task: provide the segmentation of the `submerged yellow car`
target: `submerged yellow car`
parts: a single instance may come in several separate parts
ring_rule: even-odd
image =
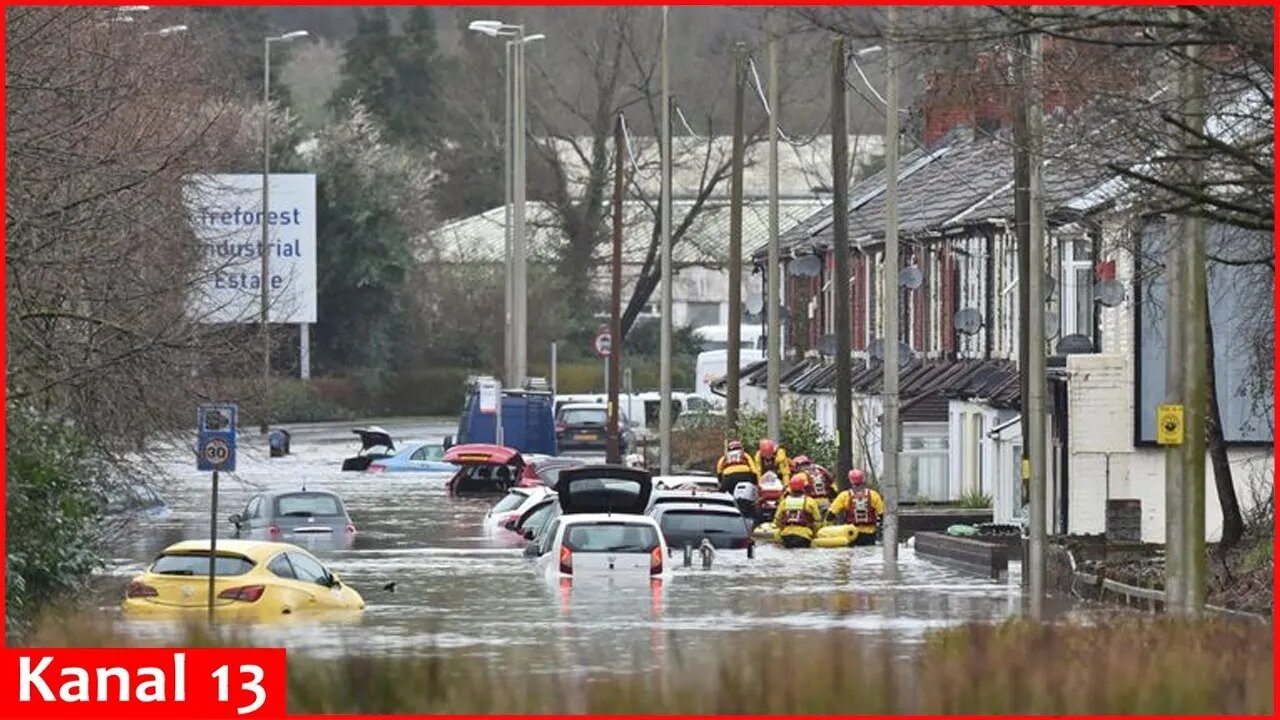
[[[343,582],[310,553],[295,545],[275,542],[219,539],[216,545],[214,594],[215,619],[265,621],[294,614],[324,611],[360,611],[366,605],[359,593]],[[210,543],[205,540],[179,542],[165,549],[144,573],[134,578],[127,587],[123,610],[127,615],[178,618],[194,616],[208,611]]]

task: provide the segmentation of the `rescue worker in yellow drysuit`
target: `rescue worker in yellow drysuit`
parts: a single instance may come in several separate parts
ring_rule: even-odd
[[[809,547],[822,522],[822,515],[818,502],[806,492],[809,480],[803,472],[792,476],[788,484],[789,492],[779,502],[773,521],[778,533],[778,540],[787,548]]]
[[[863,471],[854,468],[848,474],[850,488],[840,493],[827,510],[826,516],[828,523],[853,525],[858,531],[852,545],[865,545],[874,544],[879,531],[879,522],[885,511],[884,501],[878,492],[866,486]]]
[[[754,459],[758,472],[762,476],[767,472],[773,471],[784,484],[788,483],[792,473],[787,453],[773,441],[766,438],[759,441],[758,451]]]
[[[719,460],[716,467],[716,475],[719,481],[719,488],[721,492],[732,493],[739,482],[750,482],[759,485],[760,472],[750,454],[745,451],[741,442],[734,440],[729,443],[726,451]]]

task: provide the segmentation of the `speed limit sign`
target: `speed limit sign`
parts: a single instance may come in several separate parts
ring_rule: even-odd
[[[221,438],[215,437],[209,439],[203,450],[204,459],[211,465],[221,468],[231,456],[231,449],[227,441]]]
[[[197,469],[201,471],[234,471],[236,464],[236,423],[237,410],[234,404],[199,406],[197,418]]]

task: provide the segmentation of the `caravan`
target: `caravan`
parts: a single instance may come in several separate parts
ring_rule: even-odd
[[[707,351],[699,354],[696,362],[695,395],[715,405],[719,405],[722,397],[711,392],[710,385],[727,374],[728,366],[728,351],[724,349]],[[740,370],[765,359],[763,350],[755,349],[742,349],[740,353]]]

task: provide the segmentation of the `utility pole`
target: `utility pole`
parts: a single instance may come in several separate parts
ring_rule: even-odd
[[[517,29],[515,56],[515,105],[513,134],[514,138],[514,225],[512,262],[513,266],[513,297],[512,301],[515,377],[507,381],[516,387],[523,387],[527,368],[527,281],[526,252],[527,248],[525,206],[526,196],[525,119],[525,37],[524,28],[521,24]]]
[[[734,46],[734,104],[729,244],[729,300],[726,401],[726,426],[736,429],[738,422],[741,358],[741,335],[742,313],[741,288],[743,185],[744,159],[743,155],[745,100],[745,43],[737,42]]]
[[[1029,422],[1030,414],[1027,409],[1029,390],[1027,380],[1028,353],[1030,348],[1028,319],[1032,311],[1029,290],[1030,265],[1029,186],[1029,161],[1026,105],[1020,93],[1013,102],[1014,170],[1015,191],[1014,198],[1015,231],[1017,252],[1018,352],[1020,414],[1019,425],[1023,441],[1019,461],[1019,506],[1029,507],[1030,467],[1026,438],[1030,437]],[[1012,63],[1015,87],[1023,94],[1027,84],[1025,54],[1027,49],[1024,36],[1016,39],[1014,59]],[[1029,583],[1030,573],[1024,571],[1021,582],[1024,586]]]
[[[885,565],[896,568],[898,551],[899,454],[901,447],[901,425],[899,409],[900,347],[900,301],[902,293],[900,282],[898,187],[899,163],[899,96],[897,31],[897,7],[890,5],[887,10],[886,67],[887,76],[885,138],[886,185],[885,204],[885,262],[884,299],[885,335],[883,341],[884,366],[883,385],[883,425],[881,437],[884,462],[884,488],[885,512],[882,541]]]
[[[1197,215],[1194,208],[1186,211],[1182,226],[1182,242],[1183,296],[1176,301],[1182,304],[1186,327],[1183,332],[1185,371],[1182,375],[1182,394],[1184,405],[1184,441],[1181,454],[1182,480],[1185,490],[1183,528],[1183,610],[1188,615],[1198,615],[1203,611],[1206,593],[1205,490],[1206,418],[1208,406],[1207,363],[1207,334],[1199,329],[1207,327],[1207,305],[1206,230],[1203,218]],[[1190,129],[1183,133],[1183,152],[1192,189],[1202,190],[1204,171],[1201,146],[1205,125],[1205,86],[1199,46],[1188,44],[1184,50],[1186,57],[1181,79],[1181,92],[1184,112],[1183,121]],[[1184,19],[1189,13],[1184,8]]]
[[[504,190],[504,254],[503,258],[504,272],[504,372],[503,377],[506,382],[512,382],[517,374],[514,361],[513,320],[513,227],[513,192],[512,173],[514,165],[513,148],[514,67],[515,43],[508,40],[505,44],[506,54],[505,95]]]
[[[779,186],[778,171],[778,141],[779,137],[778,118],[780,111],[778,96],[778,46],[777,36],[771,33],[768,40],[769,150],[769,205],[767,285],[767,434],[775,442],[781,441],[780,379],[781,347],[780,312],[782,303],[780,285],[779,213],[778,200]]]
[[[608,409],[607,462],[614,464],[620,463],[619,411],[618,402],[621,375],[622,353],[621,321],[623,216],[622,212],[625,168],[624,163],[625,145],[623,117],[620,113],[615,120],[614,142],[615,156],[613,205],[612,209],[613,233],[612,282],[610,344],[608,363]]]
[[[1030,575],[1029,586],[1032,619],[1042,619],[1044,607],[1046,546],[1047,542],[1045,400],[1046,395],[1044,313],[1033,307],[1028,314],[1028,362],[1026,367],[1028,394],[1026,406],[1030,417],[1027,424],[1030,435],[1023,443],[1028,448],[1031,468],[1030,485]],[[1043,107],[1041,97],[1042,70],[1040,34],[1028,34],[1027,71],[1024,99],[1027,105],[1029,188],[1029,263],[1028,290],[1032,304],[1043,296],[1045,244],[1046,240],[1043,185]]]
[[[264,41],[264,71],[262,136],[263,152],[262,201],[261,236],[260,319],[263,356],[263,382],[269,383],[271,375],[271,349],[269,327],[269,225],[267,221],[269,208],[270,150],[270,54],[272,37],[266,37]],[[268,417],[264,412],[260,424],[260,434],[268,433]]]
[[[668,33],[668,8],[663,5],[661,39],[661,86],[662,98],[661,141],[661,289],[659,437],[660,445],[660,470],[663,475],[671,474],[672,379],[673,321],[672,292],[673,276],[671,238],[671,109]]]
[[[832,70],[831,107],[832,118],[833,228],[834,271],[832,281],[834,296],[834,318],[836,342],[836,412],[838,453],[836,479],[837,484],[844,483],[852,466],[851,315],[849,278],[850,274],[850,256],[848,222],[848,190],[846,72],[846,56],[843,36],[837,35],[832,38],[831,57]]]

